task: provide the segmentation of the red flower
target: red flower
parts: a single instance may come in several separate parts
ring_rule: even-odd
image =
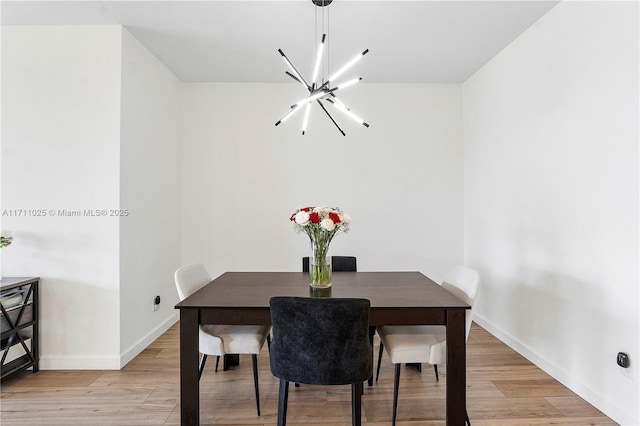
[[[303,211],[308,212],[312,210],[314,208],[312,207],[305,207],[299,210]]]
[[[295,221],[295,219],[296,213],[293,213],[290,218],[290,221]]]
[[[340,223],[341,222],[340,218],[338,214],[334,212],[329,212],[329,218],[336,224]]]
[[[319,223],[319,214],[316,212],[311,212],[309,215],[310,222],[315,223]]]

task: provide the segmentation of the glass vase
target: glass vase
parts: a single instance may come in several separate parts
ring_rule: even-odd
[[[328,254],[328,247],[324,247],[312,244],[311,249],[311,254],[309,262],[310,286],[314,288],[329,288],[332,284],[332,279],[331,258]]]

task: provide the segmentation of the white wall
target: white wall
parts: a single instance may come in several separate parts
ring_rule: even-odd
[[[180,82],[132,36],[120,26],[2,27],[2,210],[2,227],[15,230],[15,242],[3,252],[3,276],[41,276],[41,369],[119,369],[178,319],[173,307],[177,299],[172,273],[180,264],[180,149],[179,136]],[[107,216],[87,216],[84,211],[105,209]],[[36,217],[19,209],[42,209],[43,217]],[[152,311],[154,296],[161,295],[160,310]],[[78,211],[80,216],[64,216],[60,210]],[[126,211],[128,216],[114,216],[115,211]]]
[[[110,209],[119,207],[120,53],[120,26],[88,27],[12,27],[2,26],[2,194],[2,208],[10,213],[2,216],[2,227],[12,229],[16,235],[13,244],[2,251],[4,276],[41,276],[41,369],[119,368],[119,264],[118,217],[65,217],[58,210]]]
[[[309,255],[308,237],[294,232],[289,217],[295,208],[307,205],[328,205],[341,207],[354,218],[350,233],[337,236],[332,243],[332,254],[357,255],[359,270],[406,269],[421,270],[438,280],[446,268],[462,261],[462,188],[461,85],[408,85],[362,84],[342,93],[343,101],[372,126],[368,129],[358,125],[336,111],[335,115],[348,135],[343,137],[319,108],[314,108],[306,136],[300,136],[302,114],[276,127],[274,123],[285,113],[290,105],[304,95],[297,84],[184,84],[183,127],[183,262],[203,260],[214,277],[227,270],[301,270],[301,256]]]
[[[462,260],[462,158],[461,89],[459,85],[363,85],[345,93],[342,98],[372,125],[368,130],[336,115],[349,135],[343,138],[324,115],[316,109],[307,136],[299,136],[300,116],[277,128],[274,123],[301,94],[296,84],[185,84],[185,102],[181,106],[179,82],[120,26],[80,27],[3,27],[2,74],[2,209],[43,208],[57,213],[47,217],[5,217],[1,227],[14,229],[17,241],[4,251],[4,275],[38,275],[42,277],[42,369],[77,368],[119,368],[175,319],[172,273],[180,262],[179,249],[183,246],[182,260],[203,259],[214,275],[228,269],[300,269],[300,257],[309,253],[305,236],[295,234],[288,219],[294,208],[311,203],[339,205],[354,217],[352,233],[335,238],[333,252],[358,255],[360,270],[418,268],[438,280],[446,268]],[[129,211],[128,217],[62,217],[56,210],[120,209]],[[157,293],[163,300],[159,312],[151,311],[151,301]],[[185,140],[181,165],[179,139]],[[100,339],[87,338],[100,329]]]
[[[465,238],[465,262],[481,271],[483,279],[476,312],[479,322],[619,423],[632,424],[640,423],[638,373],[639,349],[638,166],[639,115],[638,96],[638,2],[564,2],[558,5],[464,84]],[[615,364],[617,351],[629,352],[633,366],[626,372]]]
[[[305,236],[294,234],[288,218],[294,208],[312,203],[342,206],[354,219],[351,233],[334,239],[333,254],[355,254],[361,270],[419,269],[438,281],[448,266],[463,261],[480,269],[483,281],[476,312],[481,323],[620,423],[638,423],[638,369],[624,372],[614,365],[616,352],[629,351],[633,363],[640,355],[638,348],[638,7],[636,3],[566,2],[559,5],[461,87],[457,85],[362,85],[344,92],[344,100],[372,125],[366,130],[335,113],[349,135],[343,138],[324,115],[315,109],[307,136],[300,136],[300,116],[276,128],[273,124],[303,94],[295,84],[185,84],[178,94],[175,79],[121,27],[2,27],[2,209],[54,209],[54,216],[2,216],[2,228],[15,229],[16,242],[3,252],[3,275],[38,275],[42,277],[42,368],[117,368],[172,320],[173,286],[170,277],[181,252],[182,262],[203,259],[213,276],[227,270],[255,269],[297,270],[309,247]],[[130,217],[62,217],[57,209],[130,209]],[[164,299],[159,312],[151,313],[151,299],[158,293]],[[100,339],[88,338],[99,329]]]
[[[174,306],[178,299],[172,274],[180,265],[180,216],[181,210],[179,121],[180,117],[180,81],[136,39],[123,28],[122,49],[122,80],[120,174],[121,185],[120,205],[126,215],[120,219],[120,306],[121,312],[120,335],[122,365],[124,365],[176,321],[178,316]],[[155,295],[162,297],[158,311],[152,310]]]

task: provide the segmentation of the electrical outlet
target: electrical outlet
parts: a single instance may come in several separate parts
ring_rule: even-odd
[[[159,308],[160,300],[161,302],[160,296],[156,296],[154,297],[153,306],[153,311],[157,311]]]
[[[616,362],[618,366],[618,370],[621,375],[632,380],[635,376],[635,365],[632,361],[628,353],[621,352],[616,355]]]
[[[620,351],[617,355],[617,363],[620,367],[627,368],[630,366],[630,363],[628,354],[621,352]]]

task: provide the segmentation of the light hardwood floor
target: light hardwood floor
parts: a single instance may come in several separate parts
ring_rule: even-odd
[[[170,425],[179,424],[179,371],[178,328],[176,324],[120,371],[41,371],[36,374],[26,372],[2,384],[0,395],[0,424],[5,425]],[[467,346],[467,395],[468,411],[472,425],[616,425],[613,421],[474,323]],[[201,381],[201,424],[275,425],[279,382],[270,374],[268,353],[266,345],[259,358],[262,417],[256,415],[250,356],[242,356],[240,366],[225,372],[214,373],[215,357],[208,363]],[[422,374],[413,368],[402,367],[398,415],[398,425],[444,425],[445,399],[445,372],[441,371],[441,380],[437,383],[431,367],[425,364]],[[350,425],[350,386],[325,387],[305,385],[299,388],[290,387],[288,424]],[[378,383],[371,388],[366,387],[363,399],[363,423],[370,425],[390,425],[394,369],[385,355]]]

